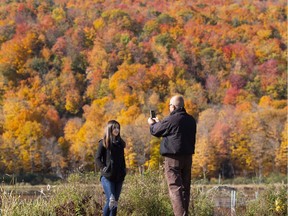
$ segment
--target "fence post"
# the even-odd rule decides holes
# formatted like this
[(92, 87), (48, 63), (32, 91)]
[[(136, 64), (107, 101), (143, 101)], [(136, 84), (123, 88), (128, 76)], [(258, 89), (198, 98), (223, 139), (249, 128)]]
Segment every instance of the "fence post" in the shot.
[(236, 209), (235, 211), (236, 203), (236, 190), (232, 189), (234, 190), (231, 190), (231, 216), (235, 216), (236, 214)]

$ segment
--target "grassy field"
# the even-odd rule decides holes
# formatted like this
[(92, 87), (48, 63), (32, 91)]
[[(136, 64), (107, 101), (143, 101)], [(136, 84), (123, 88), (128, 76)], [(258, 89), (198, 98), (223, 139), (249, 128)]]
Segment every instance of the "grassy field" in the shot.
[[(0, 216), (38, 216), (43, 215), (80, 216), (101, 215), (103, 205), (105, 201), (103, 191), (99, 181), (99, 177), (92, 174), (71, 174), (65, 182), (57, 182), (57, 184), (51, 184), (34, 186), (22, 184), (10, 185), (6, 185), (2, 184), (0, 188), (1, 194), (0, 199), (1, 211)], [(197, 216), (221, 215), (266, 216), (281, 216), (287, 215), (287, 184), (244, 184), (240, 185), (230, 184), (205, 184), (193, 183), (192, 190), (190, 208), (190, 215)], [(161, 172), (152, 172), (154, 173), (142, 174), (128, 175), (125, 181), (121, 195), (119, 205), (118, 216), (173, 216), (165, 180)]]

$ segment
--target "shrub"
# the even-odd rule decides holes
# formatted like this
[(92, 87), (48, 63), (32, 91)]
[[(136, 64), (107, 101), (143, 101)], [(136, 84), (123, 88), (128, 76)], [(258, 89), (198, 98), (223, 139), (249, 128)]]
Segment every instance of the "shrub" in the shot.
[(195, 187), (195, 189), (192, 185), (191, 195), (191, 199), (189, 207), (189, 211), (192, 216), (208, 216), (213, 215), (213, 211), (214, 207), (213, 197), (215, 196), (216, 192), (215, 190), (201, 190), (201, 187)]
[(282, 185), (278, 186), (268, 186), (268, 188), (262, 193), (260, 195), (257, 200), (253, 200), (247, 203), (245, 215), (250, 216), (279, 216), (283, 216), (287, 215), (287, 185)]
[(158, 172), (152, 172), (144, 174), (136, 174), (132, 176), (127, 176), (120, 199), (119, 204), (119, 216), (124, 216), (128, 215), (135, 216), (169, 216), (169, 215), (173, 216), (173, 212), (171, 204), (169, 199), (167, 187), (163, 177), (162, 173)]
[(273, 183), (283, 183), (287, 184), (287, 176), (283, 174), (279, 173), (273, 173), (271, 174), (264, 179), (264, 182), (268, 184)]
[(99, 184), (83, 184), (83, 182), (88, 182), (92, 181), (96, 182), (95, 180), (98, 176), (93, 176), (90, 174), (73, 174), (68, 177), (68, 183), (64, 183), (47, 187), (47, 190), (42, 187), (41, 192), (37, 191), (38, 196), (32, 199), (28, 199), (17, 194), (16, 191), (22, 189), (18, 186), (14, 186), (13, 191), (9, 191), (1, 187), (1, 194), (0, 199), (2, 203), (0, 214), (4, 216), (15, 215), (27, 216), (34, 215), (41, 215), (45, 216), (62, 215), (70, 216), (79, 215), (101, 215), (102, 209), (101, 203), (103, 198), (103, 191)]

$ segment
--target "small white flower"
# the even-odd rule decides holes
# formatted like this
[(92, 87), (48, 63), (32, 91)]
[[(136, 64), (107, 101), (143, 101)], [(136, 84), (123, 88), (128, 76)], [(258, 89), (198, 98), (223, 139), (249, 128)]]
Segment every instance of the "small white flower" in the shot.
[(47, 188), (48, 192), (51, 188), (51, 187), (48, 183)]

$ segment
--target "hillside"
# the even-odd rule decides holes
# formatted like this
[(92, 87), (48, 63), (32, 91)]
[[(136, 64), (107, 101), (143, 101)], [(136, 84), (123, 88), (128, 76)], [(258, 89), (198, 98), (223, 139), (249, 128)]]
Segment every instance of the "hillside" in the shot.
[(155, 109), (160, 119), (168, 114), (168, 101), (173, 94), (182, 94), (185, 98), (186, 110), (197, 119), (198, 127), (196, 152), (194, 159), (193, 175), (197, 177), (216, 177), (220, 174), (225, 177), (244, 176), (260, 176), (275, 173), (286, 173), (287, 139), (287, 12), (286, 1), (235, 1), (229, 0), (200, 1), (96, 0), (46, 0), (8, 0), (0, 2), (0, 84), (1, 112), (0, 173), (40, 172), (49, 173), (61, 173), (71, 171), (81, 166), (88, 170), (94, 170), (94, 153), (103, 134), (106, 122), (111, 119), (117, 119), (121, 124), (121, 134), (127, 143), (126, 158), (128, 168), (136, 171), (140, 168), (149, 169), (158, 169), (162, 159), (159, 155), (159, 140), (150, 136), (147, 121), (150, 109)]

